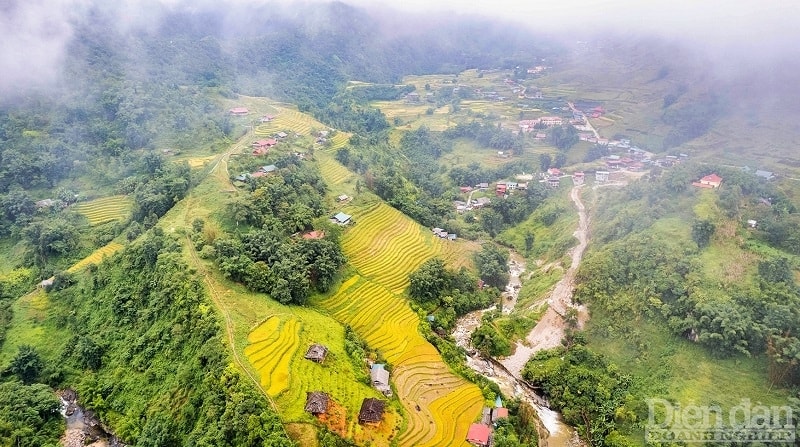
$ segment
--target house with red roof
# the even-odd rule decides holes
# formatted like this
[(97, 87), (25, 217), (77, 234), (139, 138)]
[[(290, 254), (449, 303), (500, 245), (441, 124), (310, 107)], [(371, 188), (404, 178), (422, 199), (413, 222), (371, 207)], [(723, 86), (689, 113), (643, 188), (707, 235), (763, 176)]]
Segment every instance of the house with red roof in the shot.
[(229, 113), (234, 116), (245, 116), (249, 114), (249, 110), (247, 108), (243, 107), (234, 107), (229, 110)]
[(723, 179), (715, 173), (702, 177), (698, 182), (693, 182), (692, 185), (696, 187), (712, 189), (715, 188), (719, 188)]
[(489, 426), (482, 424), (477, 423), (473, 423), (469, 428), (466, 440), (470, 443), (476, 446), (481, 447), (488, 447), (490, 442), (491, 430)]
[(277, 144), (277, 140), (273, 139), (263, 139), (255, 141), (254, 141), (251, 146), (256, 149), (263, 149), (272, 147), (276, 145)]

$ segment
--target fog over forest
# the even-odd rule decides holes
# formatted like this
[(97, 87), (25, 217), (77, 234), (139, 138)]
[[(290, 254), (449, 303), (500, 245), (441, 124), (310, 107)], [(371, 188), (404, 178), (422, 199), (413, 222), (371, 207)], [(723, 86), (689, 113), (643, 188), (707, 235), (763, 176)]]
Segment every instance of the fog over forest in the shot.
[[(500, 20), (495, 26), (504, 27), (503, 22), (515, 23), (539, 35), (564, 41), (613, 37), (629, 40), (653, 36), (689, 48), (707, 62), (707, 68), (727, 77), (750, 72), (783, 80), (784, 75), (777, 68), (782, 63), (795, 60), (800, 50), (796, 44), (800, 35), (795, 19), (800, 13), (800, 4), (795, 2), (713, 1), (642, 2), (625, 0), (597, 1), (570, 0), (556, 4), (524, 2), (506, 0), (491, 2), (462, 2), (450, 0), (431, 2), (416, 0), (386, 5), (366, 0), (355, 0), (353, 4), (364, 7), (381, 26), (381, 34), (412, 32), (455, 20), (478, 16)], [(209, 1), (162, 0), (126, 1), (109, 3), (92, 0), (25, 1), (13, 0), (0, 7), (0, 32), (4, 37), (0, 47), (0, 64), (4, 69), (1, 89), (8, 92), (28, 87), (45, 86), (56, 80), (68, 52), (68, 44), (78, 26), (92, 24), (93, 17), (103, 14), (113, 17), (114, 31), (124, 36), (170, 31), (162, 24), (165, 18), (180, 14), (203, 18), (205, 28), (197, 31), (216, 36), (250, 35), (270, 26), (261, 19), (276, 13), (304, 19), (310, 29), (323, 28), (342, 19), (326, 15), (317, 0), (293, 1), (228, 0), (223, 2)], [(482, 30), (491, 32), (487, 23)]]

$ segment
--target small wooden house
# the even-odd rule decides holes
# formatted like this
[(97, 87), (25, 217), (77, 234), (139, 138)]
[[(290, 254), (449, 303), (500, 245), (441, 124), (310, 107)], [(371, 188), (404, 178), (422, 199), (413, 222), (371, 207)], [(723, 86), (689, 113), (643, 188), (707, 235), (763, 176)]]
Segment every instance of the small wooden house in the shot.
[(323, 363), (327, 354), (328, 350), (325, 346), (318, 344), (312, 344), (308, 349), (305, 355), (305, 359), (311, 360), (317, 363)]
[(359, 411), (358, 420), (360, 424), (371, 423), (379, 423), (381, 422), (385, 406), (385, 402), (379, 399), (373, 398), (365, 398)]
[(370, 376), (372, 384), (375, 388), (387, 397), (391, 397), (392, 395), (391, 386), (390, 388), (389, 381), (390, 373), (384, 368), (384, 364), (374, 364), (371, 368), (370, 372)]
[(307, 392), (307, 398), (306, 403), (304, 408), (306, 412), (308, 412), (314, 415), (325, 414), (329, 406), (329, 397), (326, 393), (319, 391), (314, 392)]

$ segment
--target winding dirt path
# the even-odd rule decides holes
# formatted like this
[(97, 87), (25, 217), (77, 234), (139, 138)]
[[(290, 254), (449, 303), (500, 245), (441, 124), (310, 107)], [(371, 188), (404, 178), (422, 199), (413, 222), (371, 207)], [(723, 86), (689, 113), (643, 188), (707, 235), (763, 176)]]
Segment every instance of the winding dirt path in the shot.
[(579, 219), (578, 227), (573, 234), (578, 240), (578, 244), (570, 250), (571, 264), (560, 281), (555, 286), (547, 300), (548, 309), (537, 324), (526, 337), (525, 343), (517, 342), (514, 354), (499, 361), (514, 377), (521, 378), (521, 372), (531, 355), (541, 350), (553, 348), (559, 346), (564, 336), (567, 325), (565, 318), (570, 308), (578, 311), (578, 326), (582, 328), (588, 318), (588, 312), (584, 306), (576, 306), (572, 301), (576, 272), (588, 243), (588, 218), (585, 207), (580, 196), (581, 186), (575, 186), (571, 191), (570, 196), (577, 210)]

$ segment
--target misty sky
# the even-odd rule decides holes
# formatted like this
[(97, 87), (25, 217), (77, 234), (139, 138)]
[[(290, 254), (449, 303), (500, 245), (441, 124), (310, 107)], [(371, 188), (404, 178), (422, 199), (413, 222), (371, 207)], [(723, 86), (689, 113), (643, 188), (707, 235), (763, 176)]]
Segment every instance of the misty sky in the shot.
[[(614, 32), (621, 35), (631, 31), (652, 33), (681, 41), (692, 47), (707, 49), (716, 56), (730, 57), (757, 65), (761, 61), (774, 60), (774, 55), (786, 56), (800, 53), (800, 27), (795, 24), (800, 14), (800, 0), (678, 0), (663, 1), (647, 0), (403, 0), (392, 2), (381, 0), (342, 0), (346, 3), (368, 6), (373, 10), (391, 7), (418, 13), (452, 12), (461, 15), (476, 14), (501, 18), (529, 25), (534, 30), (582, 38), (591, 33)], [(114, 11), (119, 18), (118, 24), (122, 30), (153, 26), (159, 13), (172, 8), (204, 9), (217, 7), (222, 15), (237, 6), (245, 8), (254, 3), (270, 3), (259, 0), (122, 0), (110, 2), (87, 0), (0, 0), (0, 67), (3, 71), (0, 92), (37, 82), (46, 82), (53, 77), (65, 56), (65, 47), (72, 34), (72, 20), (93, 3)], [(324, 0), (300, 0), (305, 4)], [(283, 5), (294, 0), (277, 0)]]
[[(800, 2), (795, 0), (674, 0), (666, 1), (644, 0), (423, 0), (404, 0), (392, 3), (393, 7), (419, 12), (439, 10), (495, 16), (520, 22), (548, 31), (557, 31), (566, 27), (577, 26), (600, 30), (612, 29), (622, 31), (629, 29), (636, 31), (648, 31), (672, 37), (693, 37), (718, 41), (741, 41), (768, 39), (775, 42), (785, 41), (789, 46), (795, 46), (795, 40), (784, 41), (793, 36), (800, 36), (796, 23), (800, 12)], [(352, 0), (356, 3), (377, 5), (375, 0)]]

